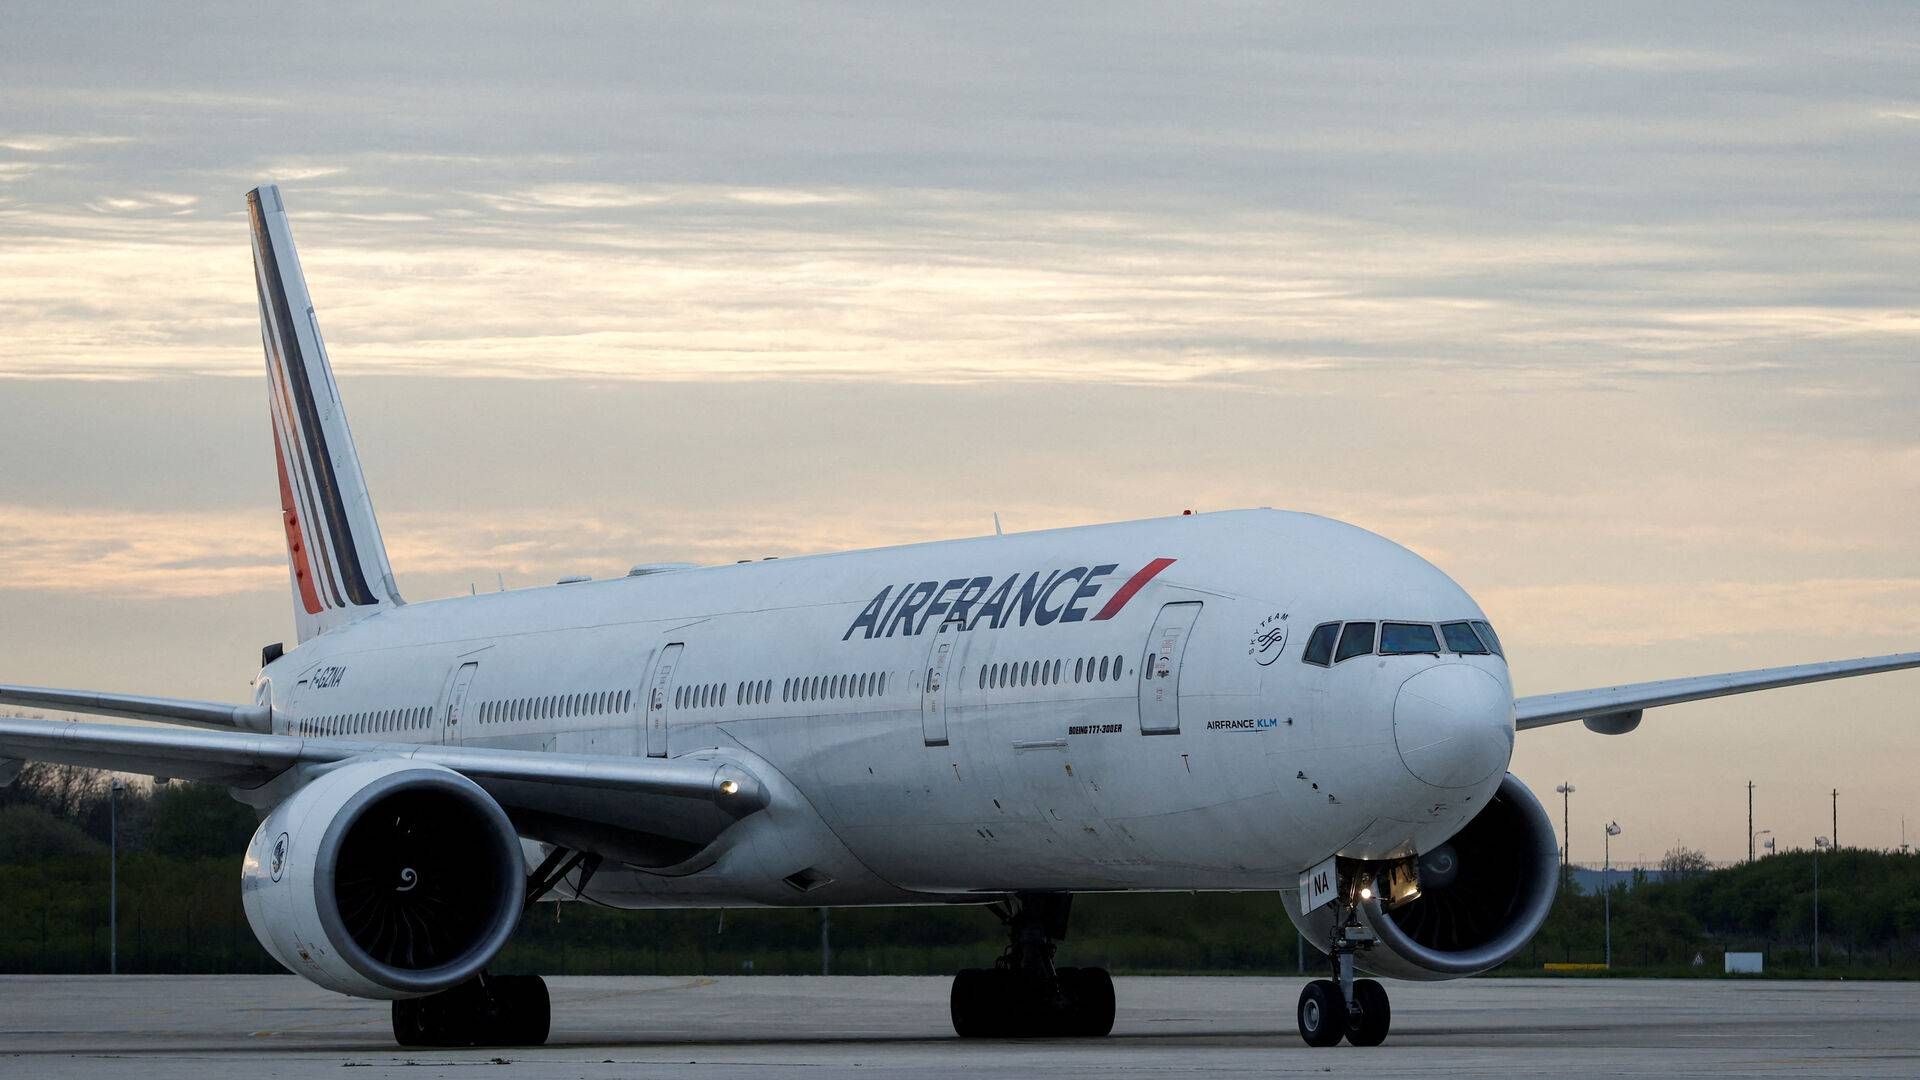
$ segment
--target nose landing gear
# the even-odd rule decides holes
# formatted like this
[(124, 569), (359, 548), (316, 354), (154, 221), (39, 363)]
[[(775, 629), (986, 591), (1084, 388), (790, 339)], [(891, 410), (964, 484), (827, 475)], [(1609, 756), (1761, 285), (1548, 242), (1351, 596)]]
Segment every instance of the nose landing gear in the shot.
[(1328, 949), (1334, 977), (1311, 982), (1302, 989), (1297, 1005), (1297, 1023), (1302, 1038), (1309, 1046), (1322, 1047), (1337, 1045), (1343, 1037), (1353, 1046), (1377, 1046), (1385, 1040), (1392, 1020), (1388, 994), (1378, 981), (1354, 976), (1354, 958), (1358, 951), (1372, 947), (1378, 939), (1358, 919), (1356, 905), (1340, 900), (1343, 911), (1332, 933)]
[(955, 977), (950, 998), (950, 1013), (956, 1033), (964, 1038), (1093, 1037), (1108, 1035), (1114, 1022), (1115, 1002), (1111, 977), (1104, 968), (1054, 968), (1053, 961), (1057, 941), (1065, 938), (1072, 897), (1068, 894), (1020, 894), (991, 908), (1008, 927), (1010, 943), (993, 968), (963, 970)]

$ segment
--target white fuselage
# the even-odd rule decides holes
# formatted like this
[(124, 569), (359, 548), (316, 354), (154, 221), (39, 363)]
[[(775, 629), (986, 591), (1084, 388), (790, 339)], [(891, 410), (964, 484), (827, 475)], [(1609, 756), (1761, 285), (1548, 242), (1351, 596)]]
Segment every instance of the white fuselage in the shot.
[[(1428, 850), (1459, 830), (1498, 785), (1512, 747), (1512, 694), (1504, 660), (1495, 655), (1367, 655), (1324, 667), (1302, 662), (1302, 648), (1316, 623), (1388, 618), (1426, 623), (1485, 618), (1466, 592), (1424, 560), (1378, 536), (1325, 518), (1259, 509), (668, 572), (413, 604), (312, 639), (261, 673), (285, 733), (619, 755), (710, 753), (745, 763), (786, 797), (732, 829), (695, 864), (647, 871), (606, 864), (587, 894), (620, 906), (938, 902), (1018, 890), (1273, 889), (1294, 887), (1300, 871), (1334, 854), (1377, 859)], [(1447, 698), (1453, 685), (1493, 688), (1462, 702)]]

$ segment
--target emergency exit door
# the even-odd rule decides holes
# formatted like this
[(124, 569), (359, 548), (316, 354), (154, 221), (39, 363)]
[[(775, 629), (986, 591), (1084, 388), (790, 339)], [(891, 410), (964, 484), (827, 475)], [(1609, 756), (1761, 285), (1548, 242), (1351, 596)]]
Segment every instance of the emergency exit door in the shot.
[(1182, 660), (1192, 628), (1202, 607), (1200, 602), (1181, 602), (1163, 605), (1153, 627), (1139, 675), (1139, 695), (1140, 731), (1143, 735), (1179, 733), (1180, 728), (1179, 691)]
[(648, 756), (667, 757), (667, 739), (673, 703), (672, 689), (679, 660), (684, 648), (683, 643), (673, 643), (665, 646), (657, 656), (647, 683), (645, 707), (646, 743)]

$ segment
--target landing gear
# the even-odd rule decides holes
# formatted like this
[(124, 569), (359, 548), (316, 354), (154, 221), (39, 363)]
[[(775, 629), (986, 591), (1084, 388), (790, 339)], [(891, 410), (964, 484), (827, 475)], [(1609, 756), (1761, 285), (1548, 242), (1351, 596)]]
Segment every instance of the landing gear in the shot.
[[(539, 976), (497, 976), (484, 973), (467, 982), (425, 997), (393, 1001), (392, 1010), (393, 1033), (401, 1047), (539, 1046), (545, 1043), (550, 1032), (551, 1006), (546, 983)], [(523, 914), (578, 870), (578, 879), (570, 885), (574, 896), (580, 896), (602, 861), (599, 855), (555, 846), (527, 879)]]
[(456, 987), (427, 997), (394, 1001), (392, 1007), (393, 1032), (398, 1045), (409, 1047), (532, 1046), (544, 1045), (550, 1030), (550, 999), (544, 980), (537, 976), (481, 976)]
[(1110, 1033), (1116, 1009), (1111, 975), (1103, 968), (1055, 968), (1052, 963), (1057, 941), (1065, 938), (1071, 894), (1021, 894), (992, 908), (1009, 929), (1010, 944), (992, 969), (964, 969), (955, 978), (949, 1000), (954, 1029), (962, 1038), (1099, 1037)]
[(1374, 935), (1358, 921), (1356, 906), (1344, 904), (1343, 917), (1336, 922), (1328, 950), (1335, 978), (1316, 980), (1303, 988), (1297, 1006), (1297, 1025), (1302, 1038), (1309, 1046), (1322, 1047), (1337, 1045), (1343, 1037), (1353, 1046), (1378, 1046), (1386, 1039), (1391, 1023), (1391, 1009), (1387, 993), (1377, 980), (1354, 977), (1355, 953), (1374, 944)]

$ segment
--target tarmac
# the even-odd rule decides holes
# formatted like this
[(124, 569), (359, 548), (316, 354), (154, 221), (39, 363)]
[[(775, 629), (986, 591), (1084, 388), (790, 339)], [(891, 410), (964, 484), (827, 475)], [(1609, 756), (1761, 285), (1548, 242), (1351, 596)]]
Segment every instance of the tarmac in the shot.
[(554, 1002), (553, 1036), (544, 1048), (404, 1052), (391, 1042), (388, 1005), (336, 996), (290, 976), (0, 976), (0, 1077), (228, 1080), (290, 1077), (367, 1078), (622, 1078), (913, 1077), (920, 1080), (1056, 1077), (1248, 1077), (1328, 1072), (1409, 1077), (1546, 1075), (1551, 1077), (1920, 1076), (1920, 983), (1584, 979), (1487, 979), (1425, 984), (1389, 983), (1395, 1019), (1385, 1046), (1309, 1049), (1297, 1036), (1293, 1010), (1302, 978), (1146, 977), (1116, 979), (1120, 1011), (1111, 1037), (1085, 1040), (963, 1041), (953, 1036), (947, 1016), (948, 979), (887, 977), (563, 978), (549, 980)]

